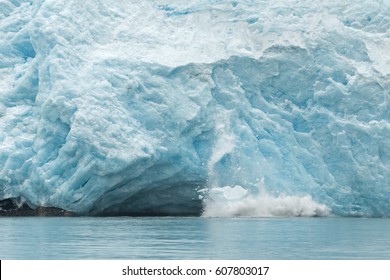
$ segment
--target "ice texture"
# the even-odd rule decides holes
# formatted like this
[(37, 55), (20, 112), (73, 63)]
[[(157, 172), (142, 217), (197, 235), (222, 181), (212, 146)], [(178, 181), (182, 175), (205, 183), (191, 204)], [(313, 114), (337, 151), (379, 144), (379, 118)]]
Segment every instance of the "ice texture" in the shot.
[(22, 198), (31, 206), (54, 206), (88, 215), (192, 215), (221, 216), (305, 215), (390, 216), (390, 0), (337, 1), (333, 0), (247, 1), (99, 0), (0, 0), (0, 199)]

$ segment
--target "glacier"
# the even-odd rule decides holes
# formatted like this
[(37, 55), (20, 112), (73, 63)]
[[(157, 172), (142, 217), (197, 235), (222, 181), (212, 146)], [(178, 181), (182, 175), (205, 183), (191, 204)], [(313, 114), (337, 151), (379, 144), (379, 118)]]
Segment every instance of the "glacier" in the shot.
[(378, 217), (390, 217), (390, 0), (339, 1), (333, 0), (252, 1), (198, 0), (183, 1), (163, 0), (134, 1), (130, 0), (107, 1), (103, 0), (0, 0), (0, 200), (17, 199), (33, 207), (57, 207), (85, 215), (194, 215), (215, 216), (324, 216), (328, 215)]

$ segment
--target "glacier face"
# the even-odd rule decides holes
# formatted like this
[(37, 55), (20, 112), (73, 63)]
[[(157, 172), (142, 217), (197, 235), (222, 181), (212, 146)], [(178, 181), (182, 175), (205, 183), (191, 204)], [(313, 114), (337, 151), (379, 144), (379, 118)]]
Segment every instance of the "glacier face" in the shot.
[(168, 214), (173, 215), (200, 214), (204, 207), (206, 216), (243, 215), (301, 215), (390, 216), (390, 55), (390, 4), (388, 0), (364, 1), (248, 1), (197, 0), (189, 1), (108, 1), (0, 0), (0, 199), (22, 197), (32, 206), (55, 206), (83, 214), (114, 215)]

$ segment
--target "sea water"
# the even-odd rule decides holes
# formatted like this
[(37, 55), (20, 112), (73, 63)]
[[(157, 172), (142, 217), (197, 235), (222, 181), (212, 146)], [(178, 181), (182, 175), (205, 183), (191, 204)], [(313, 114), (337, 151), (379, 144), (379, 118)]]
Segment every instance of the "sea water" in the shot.
[(12, 218), (0, 218), (0, 259), (390, 259), (390, 219), (336, 218), (201, 218), (197, 217), (183, 218), (170, 217), (162, 218), (143, 218), (121, 217), (116, 218), (66, 217), (14, 217)]

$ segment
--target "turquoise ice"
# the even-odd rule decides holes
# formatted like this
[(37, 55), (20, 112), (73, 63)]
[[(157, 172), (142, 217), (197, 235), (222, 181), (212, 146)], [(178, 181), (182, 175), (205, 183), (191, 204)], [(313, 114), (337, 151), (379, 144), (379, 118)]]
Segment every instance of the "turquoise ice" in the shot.
[(0, 0), (0, 199), (20, 197), (32, 206), (54, 206), (84, 214), (123, 215), (163, 214), (174, 215), (201, 214), (204, 209), (207, 215), (297, 215), (390, 216), (390, 1), (305, 1), (208, 1), (204, 0), (182, 1), (123, 1)]

